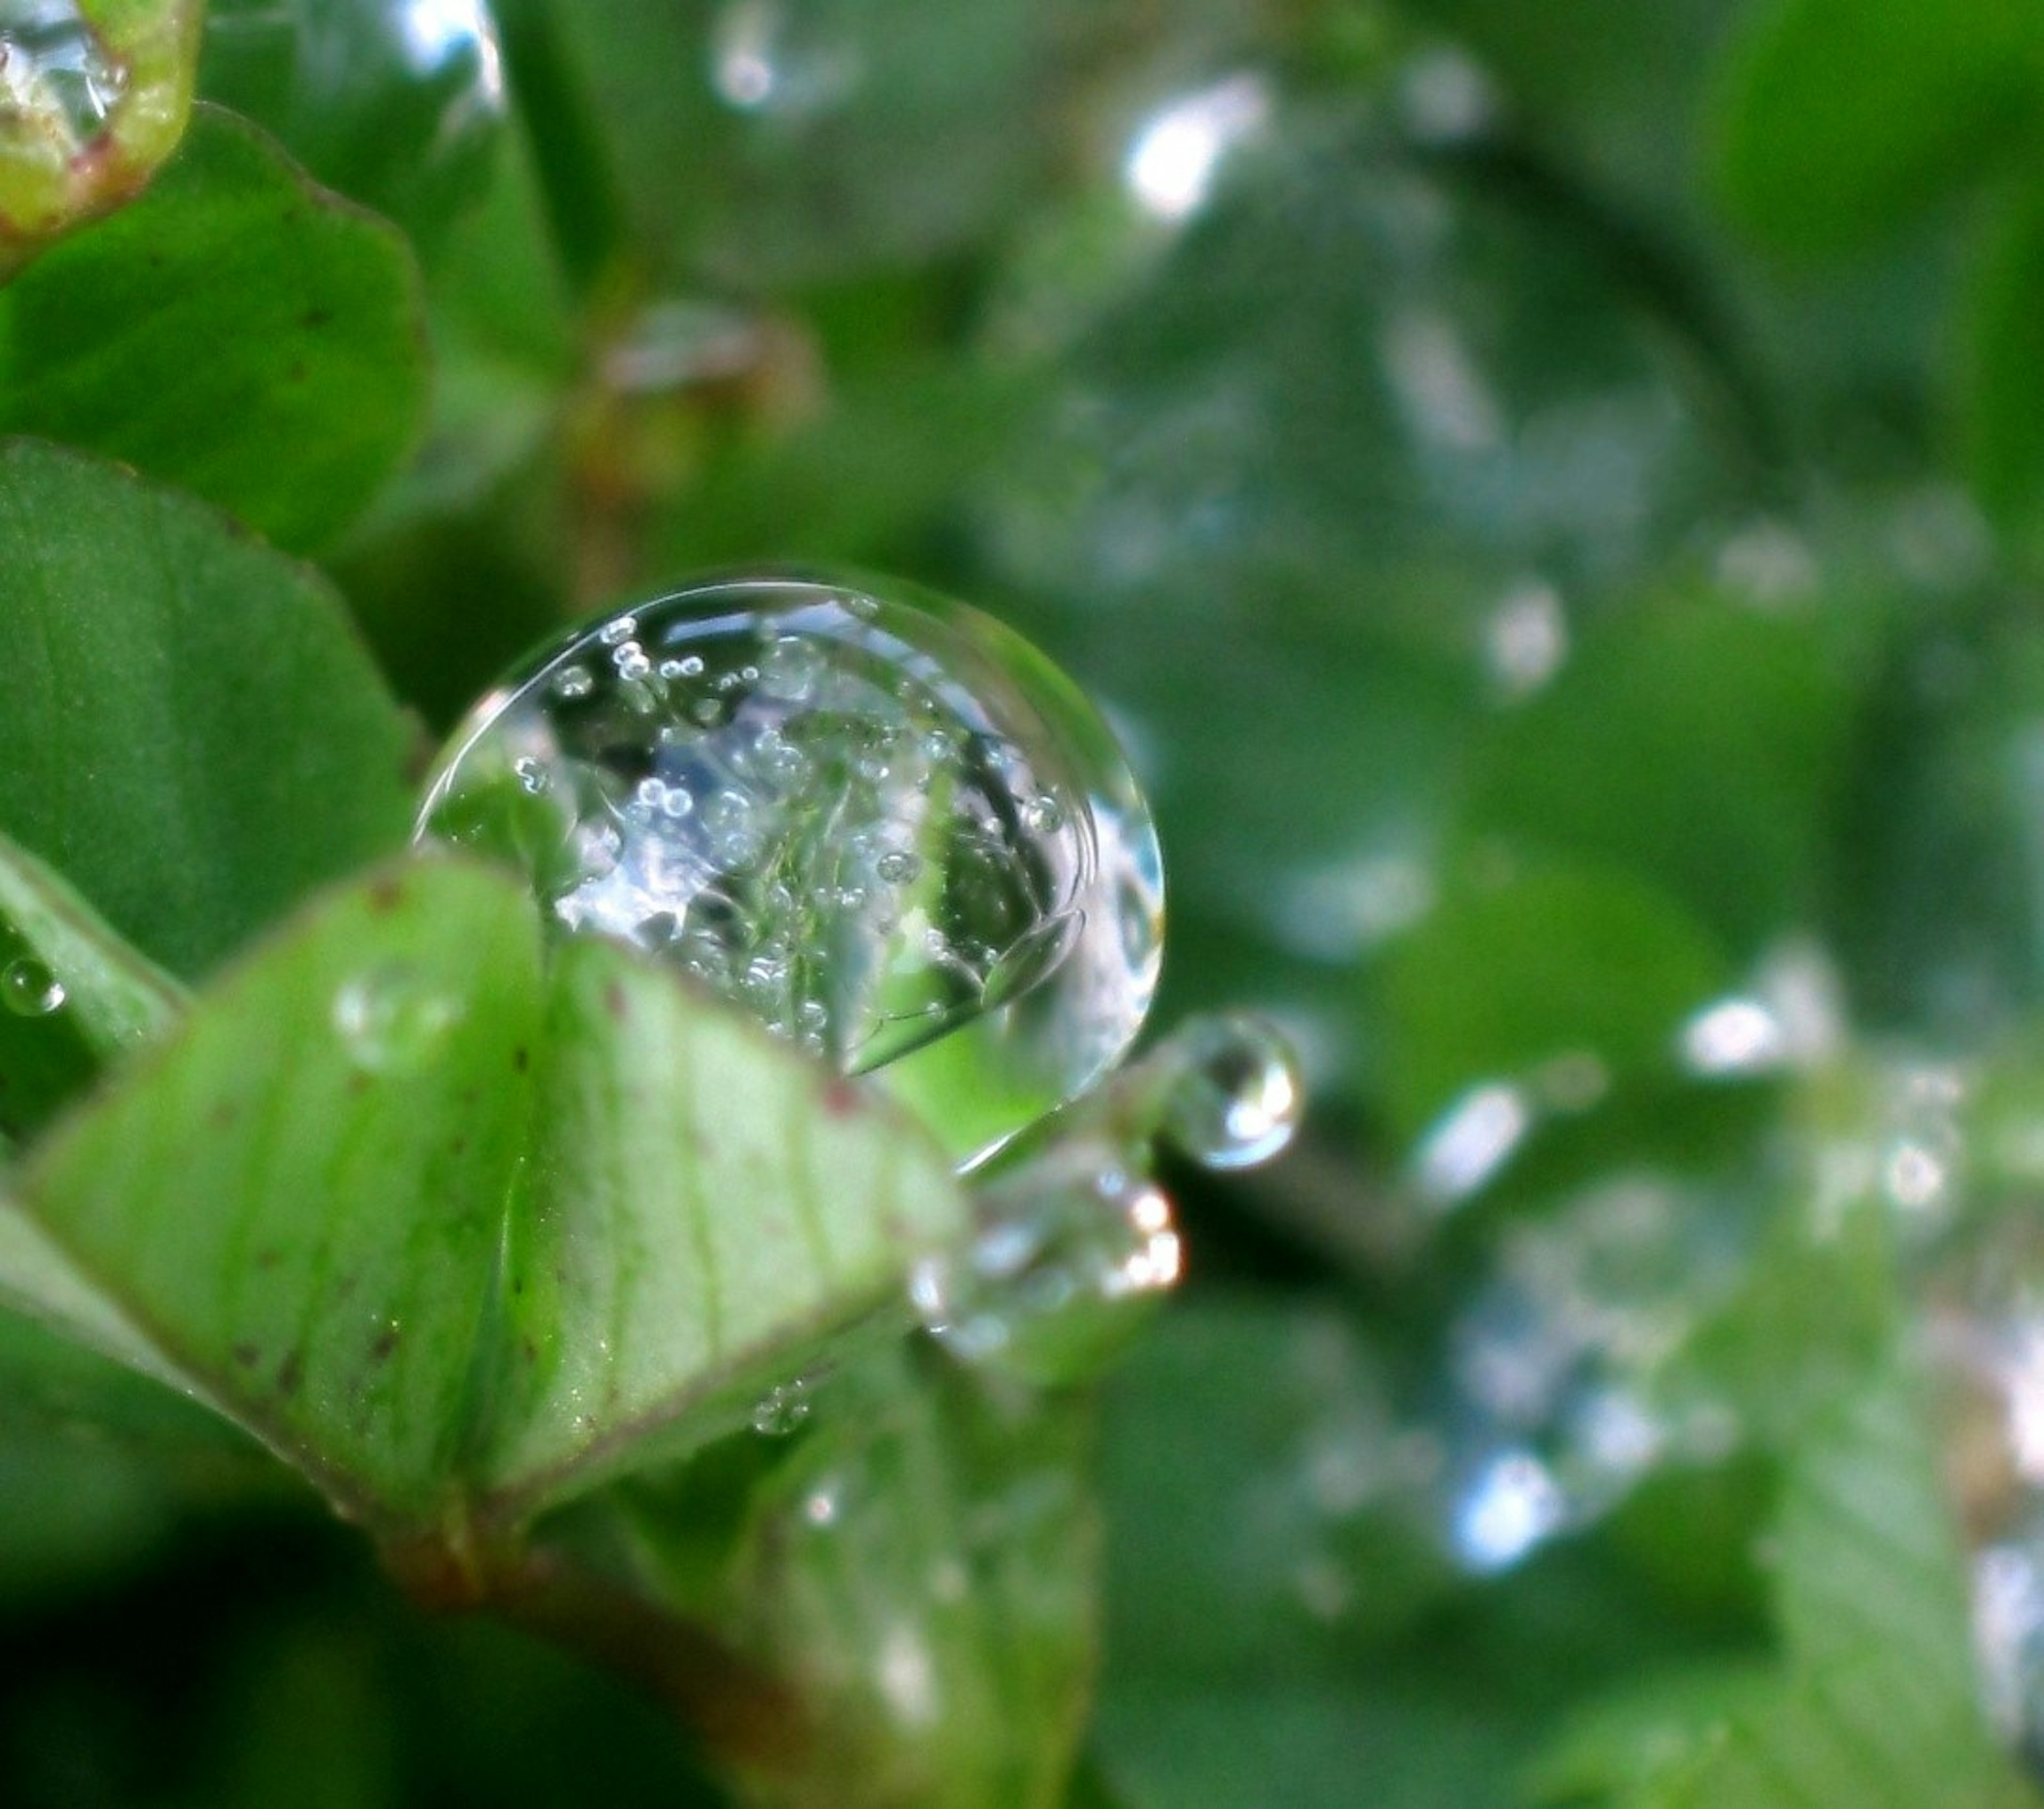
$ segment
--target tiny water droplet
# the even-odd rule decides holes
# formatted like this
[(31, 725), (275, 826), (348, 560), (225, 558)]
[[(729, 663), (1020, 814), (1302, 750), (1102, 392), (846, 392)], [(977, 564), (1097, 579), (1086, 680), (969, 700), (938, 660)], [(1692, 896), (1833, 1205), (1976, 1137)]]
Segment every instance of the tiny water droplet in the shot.
[(800, 1378), (775, 1386), (753, 1407), (750, 1422), (755, 1432), (766, 1437), (783, 1437), (793, 1433), (809, 1418), (813, 1407), (805, 1381)]
[(1153, 1184), (1124, 1168), (1114, 1152), (1098, 1143), (1085, 1140), (1050, 1152), (991, 1191), (981, 1231), (968, 1248), (926, 1258), (911, 1274), (910, 1296), (929, 1333), (965, 1362), (992, 1363), (1040, 1383), (1077, 1380), (1097, 1372), (1141, 1320), (1141, 1309), (1179, 1280), (1182, 1255), (1170, 1202)]
[[(968, 1163), (1090, 1085), (1132, 1042), (1155, 985), (1162, 895), (1151, 818), (1111, 734), (1096, 714), (1005, 628), (970, 609), (931, 598), (911, 605), (792, 578), (713, 582), (604, 620), (513, 673), (458, 728), (430, 784), (417, 837), (459, 843), (523, 871), (559, 929), (620, 939), (701, 975), (845, 1073), (870, 1073), (912, 1104), (940, 1086), (951, 1103), (934, 1114)], [(490, 800), (538, 782), (555, 813), (543, 824)], [(763, 979), (755, 958), (774, 947), (782, 977)]]
[(363, 1069), (378, 1073), (402, 1074), (417, 1072), (432, 1059), (463, 1012), (459, 1000), (400, 962), (393, 963), (348, 981), (336, 995), (332, 1018), (352, 1059)]
[(61, 1008), (67, 997), (67, 989), (44, 962), (33, 957), (22, 957), (10, 963), (0, 974), (0, 995), (10, 1012), (17, 1016), (33, 1018), (49, 1016)]
[(1197, 1020), (1173, 1037), (1164, 1059), (1175, 1066), (1162, 1127), (1165, 1137), (1183, 1154), (1210, 1170), (1228, 1170), (1253, 1167), (1281, 1153), (1297, 1131), (1304, 1110), (1304, 1089), (1297, 1061), (1287, 1041), (1267, 1022), (1246, 1014), (1228, 1014)]

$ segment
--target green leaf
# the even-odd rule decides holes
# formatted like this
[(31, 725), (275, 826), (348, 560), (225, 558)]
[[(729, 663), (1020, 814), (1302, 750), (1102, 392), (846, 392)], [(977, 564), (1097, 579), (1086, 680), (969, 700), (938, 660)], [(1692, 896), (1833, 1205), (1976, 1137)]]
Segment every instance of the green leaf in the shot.
[(1974, 1665), (1967, 1572), (1919, 1387), (1911, 1370), (1891, 1356), (1807, 1427), (1788, 1477), (1773, 1539), (1777, 1617), (1788, 1654), (1785, 1673), (1764, 1692), (1741, 1689), (1730, 1703), (1715, 1686), (1700, 1693), (1688, 1741), (1656, 1745), (1646, 1778), (1622, 1799), (1629, 1809), (1991, 1809), (2030, 1799), (1987, 1730)]
[(829, 1356), (832, 1339), (897, 1293), (913, 1256), (962, 1229), (965, 1210), (940, 1151), (891, 1112), (667, 973), (605, 943), (567, 943), (544, 970), (530, 900), (497, 875), (437, 862), (405, 866), (328, 897), (198, 998), (182, 1027), (36, 1152), (19, 1181), (23, 1212), (0, 1220), (0, 1269), (17, 1297), (124, 1360), (180, 1380), (267, 1442), (348, 1509), (394, 1538), (440, 1538), (458, 1552), (473, 1518), (506, 1531), (542, 1506), (743, 1423), (763, 1392)]
[(590, 1484), (608, 1470), (649, 1459), (654, 1435), (691, 1446), (744, 1420), (763, 1396), (828, 1358), (831, 1334), (899, 1297), (912, 1257), (962, 1232), (964, 1210), (947, 1159), (931, 1139), (766, 1036), (751, 1020), (605, 942), (570, 939), (555, 951), (542, 1038), (528, 1176), (507, 1243), (504, 1334), (509, 1365), (481, 1464), (486, 1483), (521, 1511)]
[(360, 513), (410, 449), (424, 419), (428, 378), (420, 279), (405, 244), (394, 230), (309, 182), (263, 134), (216, 109), (200, 108), (180, 151), (143, 200), (50, 252), (0, 297), (0, 430), (63, 440), (130, 463), (216, 503), (282, 545), (304, 551), (325, 543)]
[(1466, 820), (1472, 834), (1496, 834), (1517, 847), (1622, 866), (1667, 891), (1735, 947), (1750, 951), (1769, 935), (1800, 928), (1812, 908), (1823, 843), (1817, 831), (1837, 785), (1852, 695), (1819, 622), (1808, 616), (1765, 615), (1706, 597), (1641, 606), (1586, 632), (1554, 681), (1477, 737)]
[(2044, 501), (2044, 422), (2028, 401), (2044, 382), (2044, 189), (2032, 189), (2016, 196), (1993, 225), (1984, 256), (1974, 275), (1962, 332), (1958, 401), (1968, 468), (1980, 498), (2005, 523), (2028, 532), (2034, 546)]
[(113, 933), (67, 885), (21, 850), (0, 836), (0, 1131), (27, 1136), (116, 1058), (162, 1032), (175, 1017), (183, 1001), (181, 989)]
[(1933, 7), (1913, 0), (1770, 0), (1755, 8), (1727, 60), (1719, 101), (1715, 176), (1723, 203), (1742, 226), (1774, 248), (1806, 256), (1850, 251), (1896, 228), (1995, 163), (2013, 158), (2034, 136), (2044, 97), (2044, 12), (2005, 0), (1952, 0)]
[(1623, 870), (1550, 864), (1531, 866), (1496, 885), (1471, 884), (1452, 896), (1387, 953), (1374, 981), (1386, 1051), (1384, 1097), (1395, 1127), (1413, 1138), (1467, 1088), (1534, 1079), (1542, 1070), (1585, 1057), (1599, 1065), (1605, 1084), (1668, 1068), (1681, 1021), (1727, 981), (1723, 958), (1704, 928), (1665, 893)]
[(20, 442), (0, 446), (0, 608), (14, 652), (0, 667), (0, 727), (11, 753), (0, 769), (0, 828), (58, 874), (148, 957), (182, 976), (204, 970), (320, 883), (402, 842), (411, 813), (411, 728), (387, 696), (331, 590), (313, 574), (237, 535), (209, 510), (68, 451)]
[(421, 7), (411, 0), (214, 0), (209, 6), (200, 92), (263, 125), (321, 182), (398, 222), (423, 251), (436, 249), (449, 225), (484, 193), (503, 134), (505, 106), (499, 43), (486, 6)]
[(537, 933), (524, 900), (491, 879), (452, 866), (421, 867), (340, 894), (200, 997), (179, 1031), (39, 1151), (19, 1183), (26, 1211), (83, 1278), (205, 1395), (318, 1482), (340, 1504), (378, 1524), (433, 1524), (459, 1504), (456, 1473), (503, 1226), (506, 1189), (525, 1130), (531, 1081), (514, 1057), (530, 1047), (539, 1023)]
[(1093, 1608), (1098, 1527), (1085, 1470), (1093, 1415), (1083, 1393), (1040, 1397), (959, 1367), (927, 1346), (894, 1340), (818, 1381), (813, 1415), (786, 1457), (753, 1484), (747, 1525), (715, 1584), (700, 1580), (686, 1537), (700, 1510), (686, 1470), (661, 1500), (641, 1495), (636, 1504), (641, 1550), (658, 1566), (672, 1531), (683, 1535), (677, 1584), (685, 1600), (744, 1653), (793, 1684), (814, 1718), (806, 1730), (793, 1730), (749, 1777), (749, 1800), (776, 1809), (878, 1809), (901, 1803), (943, 1803), (949, 1809), (1062, 1809), (1083, 1729), (1094, 1654)]

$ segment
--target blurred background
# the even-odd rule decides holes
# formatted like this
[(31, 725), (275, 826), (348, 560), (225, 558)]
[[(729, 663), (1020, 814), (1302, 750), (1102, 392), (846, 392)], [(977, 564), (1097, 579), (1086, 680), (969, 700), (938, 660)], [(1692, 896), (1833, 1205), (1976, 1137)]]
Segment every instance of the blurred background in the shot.
[[(2007, 1741), (2035, 1740), (2044, 1602), (2038, 1435), (2044, 940), (2044, 11), (1981, 0), (667, 0), (214, 1), (201, 89), (264, 121), (323, 179), (405, 225), (425, 260), (437, 369), (432, 427), (410, 470), (328, 560), (404, 697), (444, 727), (513, 659), (569, 621), (707, 568), (790, 561), (899, 574), (993, 610), (1040, 643), (1108, 712), (1155, 803), (1170, 888), (1162, 1026), (1227, 1004), (1268, 1011), (1301, 1051), (1314, 1109), (1293, 1154), (1239, 1185), (1181, 1174), (1189, 1280), (1110, 1385), (1100, 1454), (1108, 1530), (1105, 1655), (1083, 1801), (1179, 1809), (1456, 1809), (1522, 1802), (1881, 1803), (1819, 1768), (1801, 1796), (1633, 1796), (1647, 1743), (1800, 1659), (1768, 1552), (1824, 1394), (1880, 1372), (1895, 1315), (1932, 1356), (1942, 1536), (1964, 1538), (1988, 1713)], [(0, 1767), (13, 1802), (67, 1805), (717, 1801), (650, 1707), (511, 1634), (416, 1622), (316, 1512), (82, 1437), (62, 1450), (0, 1442)], [(1804, 1529), (1813, 1549), (1864, 1554), (1845, 1511)], [(1596, 1719), (1645, 1679), (1673, 1706)]]

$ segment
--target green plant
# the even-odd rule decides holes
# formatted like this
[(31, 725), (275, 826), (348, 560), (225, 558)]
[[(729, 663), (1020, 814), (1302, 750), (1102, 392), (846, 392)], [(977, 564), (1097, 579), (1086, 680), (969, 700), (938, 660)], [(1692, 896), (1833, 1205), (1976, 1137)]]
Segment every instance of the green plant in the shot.
[[(2013, 1809), (2034, 1799), (2044, 1521), (2033, 1397), (2040, 1068), (2038, 140), (2044, 28), (1988, 0), (0, 0), (0, 1798), (144, 1805), (498, 1800), (1470, 1809)], [(732, 1008), (814, 1035), (841, 1065), (831, 1007), (876, 1001), (895, 1026), (950, 996), (912, 954), (815, 982), (812, 910), (783, 939), (647, 947), (554, 935), (564, 877), (547, 812), (593, 785), (619, 820), (699, 820), (692, 757), (642, 747), (632, 686), (685, 574), (891, 570), (1016, 624), (1123, 731), (1157, 819), (1173, 897), (1164, 1035), (963, 1179), (952, 1171), (1028, 1116), (965, 1037), (878, 1067), (849, 1090)], [(635, 626), (583, 649), (617, 715), (590, 710), (571, 759), (503, 739), (506, 720), (466, 715), (527, 651), (582, 620)], [(1243, 1002), (1270, 1009), (1302, 1050), (1316, 1104), (1304, 1146), (1244, 1178), (1185, 1159), (1214, 1150), (1216, 1099), (1285, 1115), (1285, 1076)], [(917, 803), (865, 847), (920, 931), (947, 856), (943, 808)], [(429, 828), (457, 851), (409, 851), (432, 755), (459, 722), (499, 724), (501, 759), (436, 793)], [(790, 807), (777, 858), (815, 878), (837, 858), (811, 805)], [(1176, 1242), (1117, 1246), (1116, 1299), (1079, 1223), (1175, 1239), (1188, 1277), (1161, 1312)], [(979, 980), (1038, 971), (1044, 943), (992, 936)], [(844, 736), (822, 749), (836, 794), (878, 809)], [(938, 759), (918, 797), (968, 793), (986, 775)], [(999, 1332), (957, 1310), (977, 1262)], [(1015, 652), (1004, 697), (1060, 683)]]

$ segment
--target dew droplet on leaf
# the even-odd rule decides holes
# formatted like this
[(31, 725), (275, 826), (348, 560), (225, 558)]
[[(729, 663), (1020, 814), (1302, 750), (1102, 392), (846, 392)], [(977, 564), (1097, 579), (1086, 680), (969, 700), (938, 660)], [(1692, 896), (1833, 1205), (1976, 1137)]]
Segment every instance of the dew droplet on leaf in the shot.
[(61, 1008), (67, 996), (66, 989), (45, 964), (36, 958), (25, 956), (13, 961), (0, 974), (0, 1000), (3, 1000), (9, 1011), (17, 1016), (33, 1018), (49, 1016)]
[(792, 1433), (808, 1419), (813, 1409), (806, 1384), (800, 1377), (774, 1387), (753, 1407), (750, 1422), (755, 1432), (766, 1437), (784, 1437)]
[(701, 977), (848, 1074), (877, 1071), (970, 1162), (1085, 1089), (1127, 1050), (1155, 986), (1161, 929), (1158, 851), (1148, 812), (1112, 735), (1089, 703), (1032, 647), (987, 616), (937, 598), (905, 602), (813, 581), (763, 578), (711, 582), (589, 625), (509, 675), (461, 724), (433, 774), (417, 835), (505, 861), (524, 873), (557, 927), (630, 943)]
[(402, 963), (390, 963), (348, 981), (335, 996), (332, 1020), (353, 1062), (371, 1073), (399, 1075), (417, 1072), (432, 1060), (461, 1014), (459, 1001)]

